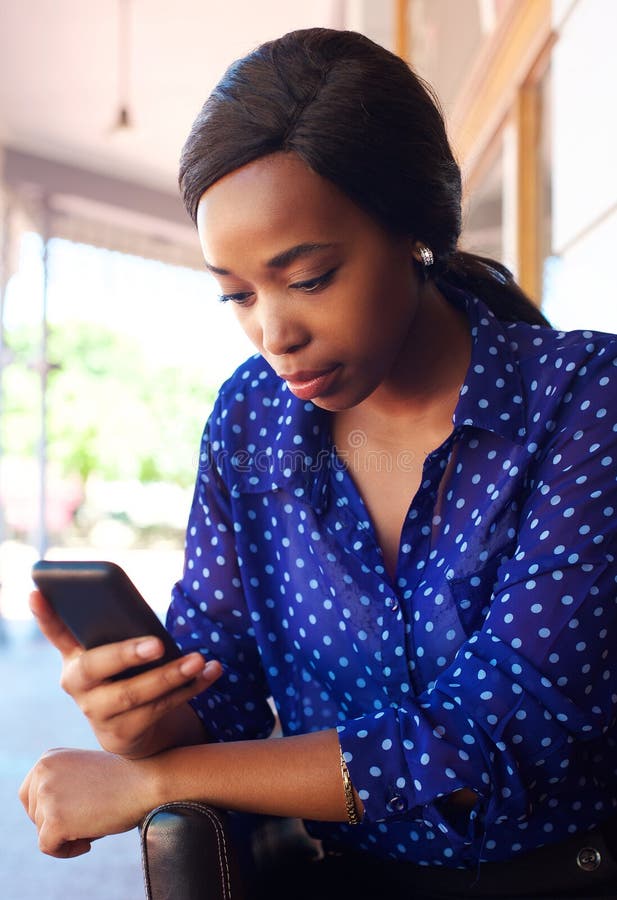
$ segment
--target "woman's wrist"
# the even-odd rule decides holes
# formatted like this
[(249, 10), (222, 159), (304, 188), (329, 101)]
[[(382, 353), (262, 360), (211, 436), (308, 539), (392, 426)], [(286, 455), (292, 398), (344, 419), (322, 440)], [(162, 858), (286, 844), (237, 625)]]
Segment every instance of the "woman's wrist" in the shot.
[[(198, 800), (209, 802), (206, 780), (203, 776), (203, 769), (206, 765), (204, 754), (208, 749), (206, 744), (199, 747), (199, 757), (190, 754), (187, 758), (186, 752), (189, 748), (184, 746), (171, 748), (140, 759), (126, 760), (128, 765), (135, 766), (143, 792), (148, 804), (148, 810), (167, 803), (180, 800)], [(200, 774), (196, 776), (196, 767)]]

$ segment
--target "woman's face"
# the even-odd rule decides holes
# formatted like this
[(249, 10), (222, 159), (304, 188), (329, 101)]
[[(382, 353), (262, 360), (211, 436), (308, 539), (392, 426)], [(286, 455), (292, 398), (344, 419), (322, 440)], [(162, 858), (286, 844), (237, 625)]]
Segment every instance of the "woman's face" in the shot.
[(418, 305), (418, 283), (414, 270), (411, 240), (393, 237), (332, 184), (309, 169), (295, 154), (279, 154), (261, 158), (223, 177), (205, 192), (198, 207), (197, 225), (207, 268), (217, 278), (223, 300), (231, 303), (240, 324), (253, 344), (296, 396), (332, 411), (354, 407), (396, 376)]

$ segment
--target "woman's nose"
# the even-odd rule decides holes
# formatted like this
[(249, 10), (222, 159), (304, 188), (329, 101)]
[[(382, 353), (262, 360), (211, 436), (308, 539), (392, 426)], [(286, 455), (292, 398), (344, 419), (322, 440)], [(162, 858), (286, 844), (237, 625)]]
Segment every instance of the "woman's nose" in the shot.
[(309, 337), (307, 329), (296, 315), (288, 308), (283, 310), (281, 307), (290, 305), (290, 301), (286, 297), (286, 303), (264, 303), (261, 312), (261, 341), (264, 351), (268, 354), (274, 356), (281, 356), (293, 352), (308, 343)]

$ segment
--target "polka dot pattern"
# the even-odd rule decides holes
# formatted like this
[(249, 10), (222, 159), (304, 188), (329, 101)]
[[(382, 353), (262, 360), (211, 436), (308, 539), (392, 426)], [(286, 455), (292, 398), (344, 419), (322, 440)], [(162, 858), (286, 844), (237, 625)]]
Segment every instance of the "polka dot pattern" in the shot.
[[(350, 476), (332, 445), (328, 414), (293, 397), (259, 356), (247, 361), (223, 387), (204, 435), (196, 490), (188, 528), (184, 576), (175, 588), (167, 623), (183, 650), (197, 649), (222, 661), (225, 675), (193, 704), (217, 740), (264, 737), (272, 730), (271, 695), (286, 735), (337, 727), (351, 776), (367, 811), (362, 826), (311, 823), (314, 835), (388, 857), (408, 859), (424, 865), (467, 866), (478, 860), (498, 860), (595, 825), (617, 808), (617, 670), (610, 647), (617, 627), (616, 544), (617, 464), (617, 342), (615, 337), (588, 332), (565, 333), (497, 321), (480, 301), (452, 294), (451, 301), (467, 308), (473, 344), (471, 364), (456, 408), (451, 436), (425, 460), (422, 486), (411, 502), (403, 529), (395, 578), (388, 577), (370, 518)], [(454, 812), (444, 798), (466, 786), (479, 798), (471, 813)]]

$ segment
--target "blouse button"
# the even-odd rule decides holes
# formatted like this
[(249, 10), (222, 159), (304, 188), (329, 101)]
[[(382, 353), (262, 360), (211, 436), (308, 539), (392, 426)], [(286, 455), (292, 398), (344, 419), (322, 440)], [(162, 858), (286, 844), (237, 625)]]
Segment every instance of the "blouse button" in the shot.
[(404, 797), (398, 795), (393, 796), (389, 802), (389, 807), (396, 812), (404, 812), (407, 808), (407, 803)]
[(398, 602), (392, 597), (387, 597), (385, 601), (386, 607), (390, 609), (392, 612), (396, 612), (398, 610), (399, 606)]
[(601, 854), (596, 848), (590, 847), (584, 847), (579, 852), (577, 856), (577, 864), (580, 869), (587, 872), (592, 872), (600, 866), (601, 862)]

